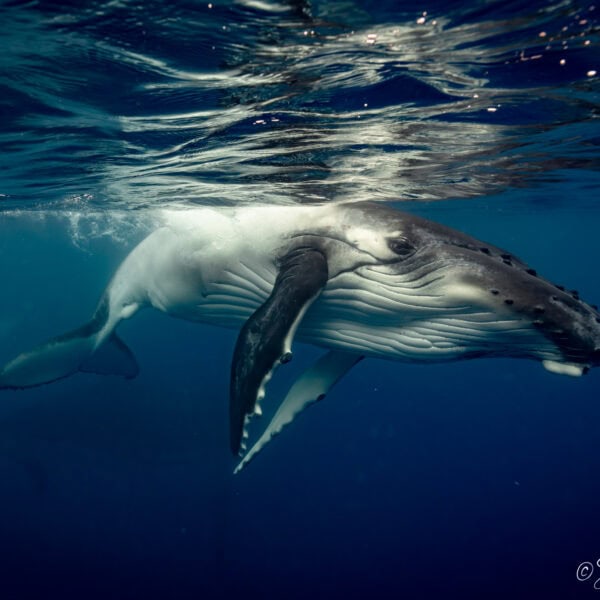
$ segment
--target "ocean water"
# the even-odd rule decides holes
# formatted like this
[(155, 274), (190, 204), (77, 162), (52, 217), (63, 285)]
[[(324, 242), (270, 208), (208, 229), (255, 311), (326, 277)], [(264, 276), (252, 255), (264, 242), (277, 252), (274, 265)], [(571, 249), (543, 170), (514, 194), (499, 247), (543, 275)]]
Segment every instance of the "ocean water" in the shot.
[[(378, 200), (453, 226), (516, 253), (549, 279), (577, 288), (589, 302), (600, 303), (599, 45), (600, 4), (569, 1), (449, 1), (271, 0), (140, 2), (125, 0), (75, 2), (2, 0), (0, 12), (0, 364), (45, 339), (87, 322), (110, 276), (130, 250), (152, 229), (162, 208)], [(227, 385), (236, 332), (179, 321), (148, 310), (122, 325), (119, 332), (136, 354), (142, 373), (132, 380), (82, 374), (36, 389), (0, 392), (0, 599), (271, 598), (600, 598), (593, 584), (600, 576), (600, 373), (574, 378), (551, 375), (534, 361), (494, 359), (423, 366), (365, 359), (320, 404), (306, 412), (238, 476), (228, 449)], [(297, 345), (294, 361), (268, 387), (273, 404), (296, 374), (319, 353), (313, 347)], [(578, 566), (587, 560), (595, 570), (586, 581), (577, 581)]]

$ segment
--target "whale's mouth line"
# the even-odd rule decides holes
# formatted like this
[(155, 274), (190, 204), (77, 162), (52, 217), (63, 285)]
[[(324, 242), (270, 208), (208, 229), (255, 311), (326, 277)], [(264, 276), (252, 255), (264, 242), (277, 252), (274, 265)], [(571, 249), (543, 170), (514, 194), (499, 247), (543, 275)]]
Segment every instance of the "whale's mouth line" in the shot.
[[(300, 335), (331, 345), (376, 356), (393, 355), (402, 360), (423, 360), (430, 351), (434, 360), (440, 355), (445, 360), (475, 355), (488, 356), (520, 356), (540, 360), (550, 372), (572, 375), (582, 375), (600, 361), (600, 351), (596, 353), (597, 361), (581, 349), (571, 345), (568, 339), (561, 340), (541, 330), (535, 317), (506, 302), (498, 301), (487, 280), (480, 286), (472, 282), (461, 280), (464, 265), (446, 263), (427, 256), (414, 254), (395, 266), (384, 263), (363, 265), (332, 277), (323, 293), (325, 304), (314, 307), (328, 332), (319, 331), (318, 322), (309, 318)], [(374, 328), (378, 331), (373, 335), (368, 328)], [(461, 270), (453, 272), (453, 265)]]

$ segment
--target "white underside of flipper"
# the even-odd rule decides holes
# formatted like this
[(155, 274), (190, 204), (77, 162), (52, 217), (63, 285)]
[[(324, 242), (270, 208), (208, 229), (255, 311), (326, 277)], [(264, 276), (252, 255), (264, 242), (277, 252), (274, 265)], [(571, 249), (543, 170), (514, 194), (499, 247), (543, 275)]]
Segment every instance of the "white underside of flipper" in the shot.
[(262, 435), (247, 453), (235, 469), (233, 473), (239, 473), (268, 443), (275, 436), (287, 425), (291, 423), (297, 415), (310, 405), (321, 399), (337, 382), (347, 372), (362, 358), (355, 354), (330, 351), (322, 357), (299, 377), (293, 385)]

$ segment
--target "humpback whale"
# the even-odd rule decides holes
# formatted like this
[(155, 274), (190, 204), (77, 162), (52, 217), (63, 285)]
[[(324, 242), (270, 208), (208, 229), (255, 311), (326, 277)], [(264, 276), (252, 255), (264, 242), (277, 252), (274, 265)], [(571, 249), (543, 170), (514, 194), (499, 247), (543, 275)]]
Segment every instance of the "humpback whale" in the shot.
[[(600, 364), (600, 313), (576, 293), (552, 284), (511, 253), (443, 225), (379, 204), (368, 202), (319, 206), (262, 206), (230, 208), (200, 208), (164, 211), (164, 223), (136, 246), (120, 265), (102, 296), (90, 321), (10, 360), (0, 372), (0, 388), (13, 389), (42, 385), (81, 371), (135, 377), (138, 372), (137, 359), (115, 331), (119, 323), (145, 307), (153, 307), (175, 317), (240, 329), (231, 363), (229, 402), (231, 451), (242, 458), (235, 471), (239, 471), (301, 411), (324, 396), (364, 356), (420, 363), (487, 357), (512, 357), (539, 360), (548, 371), (577, 376)], [(327, 352), (293, 383), (260, 438), (247, 451), (249, 418), (260, 413), (266, 386), (276, 368), (290, 361), (294, 339), (325, 348)]]

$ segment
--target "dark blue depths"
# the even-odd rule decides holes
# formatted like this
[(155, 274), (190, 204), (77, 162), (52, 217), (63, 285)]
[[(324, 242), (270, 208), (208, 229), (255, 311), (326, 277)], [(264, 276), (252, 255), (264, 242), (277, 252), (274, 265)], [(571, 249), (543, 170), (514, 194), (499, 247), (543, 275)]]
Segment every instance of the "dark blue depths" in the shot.
[[(4, 38), (0, 195), (0, 364), (39, 341), (86, 322), (114, 269), (146, 230), (133, 224), (138, 215), (172, 202), (208, 204), (349, 199), (411, 200), (398, 205), (509, 249), (551, 279), (577, 289), (590, 302), (600, 303), (598, 178), (597, 79), (587, 73), (598, 67), (597, 18), (587, 4), (431, 2), (418, 7), (395, 3), (327, 2), (243, 3), (148, 5), (143, 9), (130, 3), (2, 3)], [(594, 577), (578, 583), (577, 566), (600, 559), (599, 476), (600, 375), (595, 371), (580, 379), (552, 375), (532, 361), (486, 360), (429, 366), (366, 360), (270, 445), (242, 474), (233, 477), (227, 437), (227, 385), (235, 332), (181, 322), (147, 310), (120, 329), (143, 369), (135, 381), (81, 375), (30, 391), (2, 393), (0, 407), (0, 598), (15, 598), (594, 598)], [(268, 386), (271, 410), (292, 379), (319, 351), (299, 345), (293, 361)], [(411, 29), (424, 12), (444, 25), (435, 40)]]

